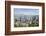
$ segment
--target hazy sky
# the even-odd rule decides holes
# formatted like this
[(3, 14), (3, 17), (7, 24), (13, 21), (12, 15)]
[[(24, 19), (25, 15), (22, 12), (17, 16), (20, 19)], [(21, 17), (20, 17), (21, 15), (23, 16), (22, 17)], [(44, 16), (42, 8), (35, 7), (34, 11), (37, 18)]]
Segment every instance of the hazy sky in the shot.
[(39, 9), (30, 9), (26, 8), (28, 9), (24, 8), (14, 8), (14, 14), (19, 14), (30, 15), (39, 15)]

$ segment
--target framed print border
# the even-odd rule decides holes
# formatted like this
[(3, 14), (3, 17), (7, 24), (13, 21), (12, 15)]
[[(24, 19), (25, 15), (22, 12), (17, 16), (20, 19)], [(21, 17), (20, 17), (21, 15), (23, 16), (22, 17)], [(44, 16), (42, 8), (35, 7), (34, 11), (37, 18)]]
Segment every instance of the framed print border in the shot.
[[(12, 35), (25, 34), (29, 34), (40, 33), (44, 33), (45, 31), (45, 4), (43, 3), (29, 2), (25, 2), (15, 1), (5, 1), (5, 35)], [(24, 6), (22, 5), (31, 6), (41, 6), (42, 8), (42, 30), (35, 30), (23, 31), (18, 31), (12, 32), (10, 31), (11, 29), (10, 30), (11, 26), (11, 22), (10, 24), (11, 20), (11, 8), (10, 10), (11, 6), (10, 8), (11, 5), (20, 5)]]

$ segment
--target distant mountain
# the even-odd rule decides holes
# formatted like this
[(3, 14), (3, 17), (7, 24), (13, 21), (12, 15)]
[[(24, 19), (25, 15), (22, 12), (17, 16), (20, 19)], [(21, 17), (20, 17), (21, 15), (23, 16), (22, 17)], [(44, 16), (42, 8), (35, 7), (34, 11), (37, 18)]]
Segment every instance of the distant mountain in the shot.
[(39, 17), (39, 15), (17, 15), (13, 16), (16, 18), (20, 18), (20, 17), (24, 18), (25, 17), (29, 18), (34, 17)]

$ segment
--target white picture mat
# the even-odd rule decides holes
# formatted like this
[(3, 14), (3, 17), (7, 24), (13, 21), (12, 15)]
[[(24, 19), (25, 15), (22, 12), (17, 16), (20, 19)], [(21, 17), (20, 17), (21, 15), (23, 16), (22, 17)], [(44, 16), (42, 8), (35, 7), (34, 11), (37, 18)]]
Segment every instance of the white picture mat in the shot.
[[(42, 30), (42, 7), (40, 6), (24, 6), (20, 5), (22, 6), (18, 5), (11, 5), (11, 31), (22, 31), (33, 30)], [(14, 27), (14, 8), (24, 8), (35, 9), (39, 9), (39, 27)]]

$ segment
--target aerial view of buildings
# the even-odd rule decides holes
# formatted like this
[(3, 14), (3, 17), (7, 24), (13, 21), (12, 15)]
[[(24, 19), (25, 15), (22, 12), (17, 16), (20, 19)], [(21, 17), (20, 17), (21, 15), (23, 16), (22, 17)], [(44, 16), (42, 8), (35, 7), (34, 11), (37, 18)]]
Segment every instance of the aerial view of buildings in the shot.
[(14, 16), (14, 27), (32, 27), (39, 26), (39, 16), (38, 9), (20, 9), (22, 8), (18, 9), (17, 8), (13, 11), (15, 11)]

